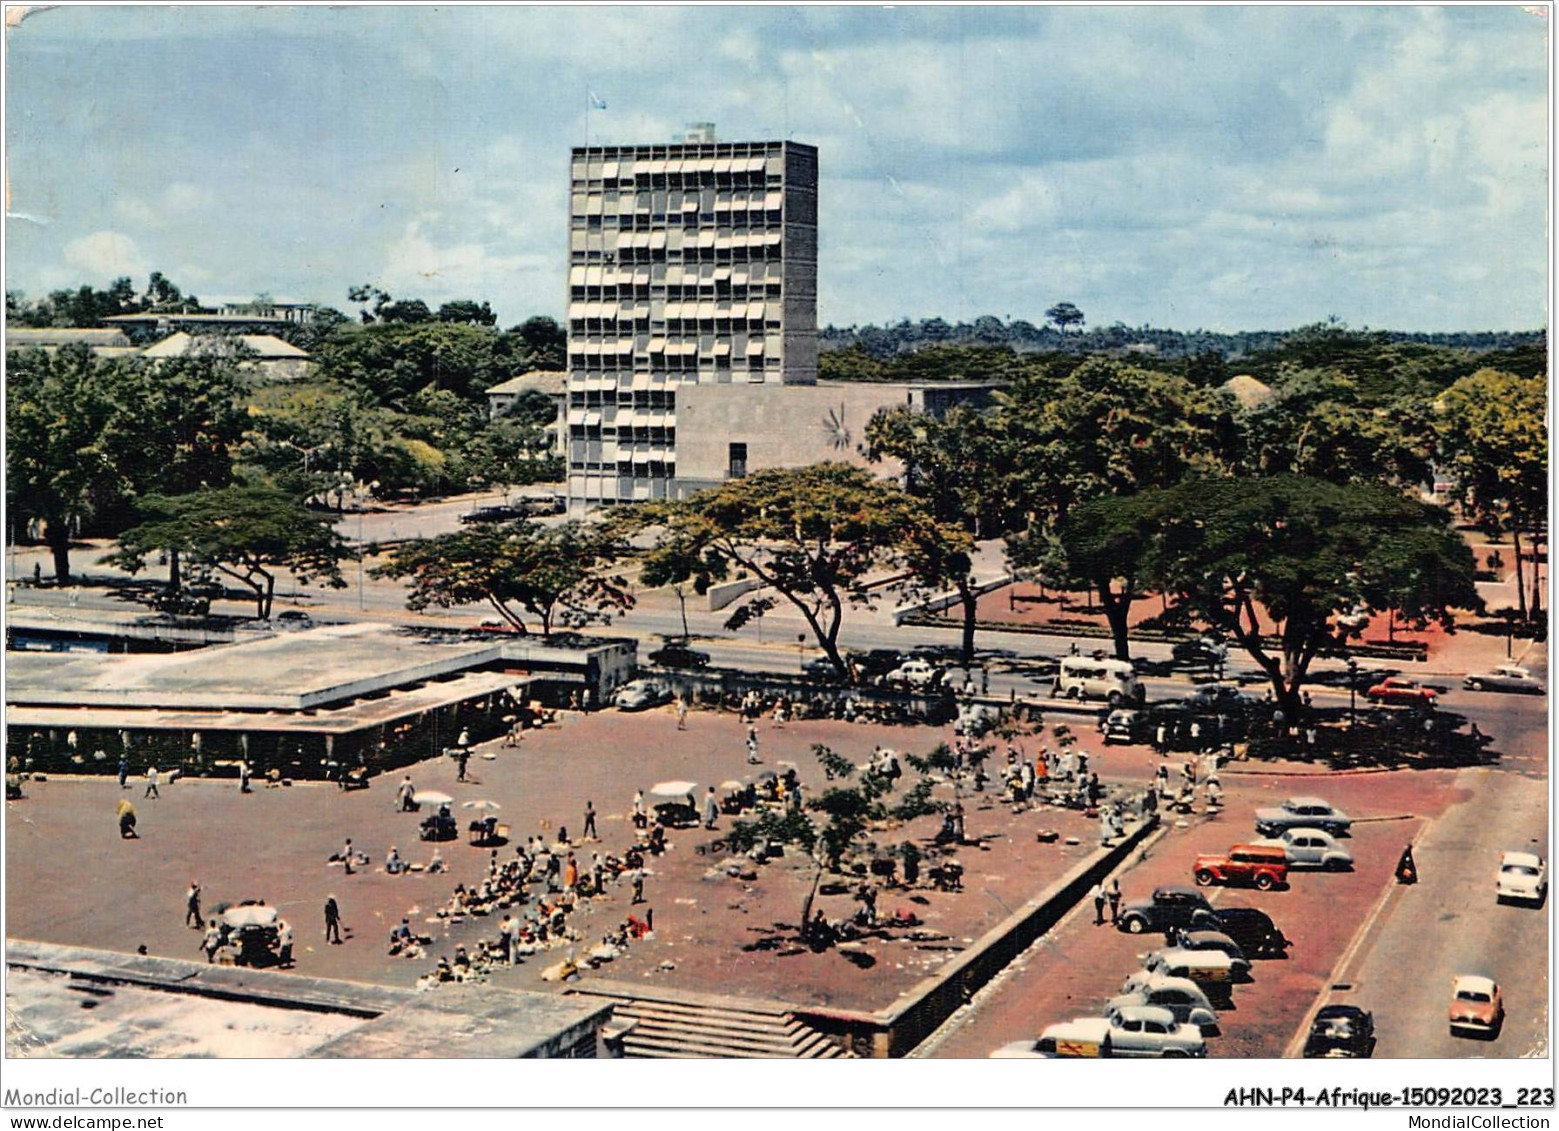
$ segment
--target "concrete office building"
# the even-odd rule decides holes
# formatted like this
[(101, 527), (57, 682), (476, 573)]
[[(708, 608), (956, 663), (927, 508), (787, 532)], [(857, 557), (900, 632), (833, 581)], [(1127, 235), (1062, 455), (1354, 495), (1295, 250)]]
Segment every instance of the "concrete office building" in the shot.
[(714, 142), (710, 130), (702, 128), (690, 140), (673, 144), (576, 148), (572, 151), (568, 328), (568, 491), (572, 510), (617, 502), (679, 497), (677, 388), (760, 385), (773, 390), (816, 383), (817, 149), (791, 141)]

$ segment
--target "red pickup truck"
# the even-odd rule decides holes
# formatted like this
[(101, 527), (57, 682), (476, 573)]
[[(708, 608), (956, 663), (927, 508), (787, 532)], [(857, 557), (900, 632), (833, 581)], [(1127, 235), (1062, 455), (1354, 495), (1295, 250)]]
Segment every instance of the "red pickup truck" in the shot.
[(1252, 885), (1264, 891), (1286, 884), (1287, 866), (1285, 850), (1279, 845), (1236, 844), (1223, 854), (1203, 854), (1198, 856), (1194, 865), (1194, 880), (1200, 886), (1208, 886), (1215, 883)]

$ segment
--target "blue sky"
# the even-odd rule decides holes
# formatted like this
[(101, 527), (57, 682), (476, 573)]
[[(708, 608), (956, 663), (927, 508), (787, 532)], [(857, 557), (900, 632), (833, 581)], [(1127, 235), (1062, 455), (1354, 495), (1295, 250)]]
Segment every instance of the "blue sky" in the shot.
[(29, 293), (159, 269), (203, 297), (245, 297), (261, 291), (348, 308), (347, 287), (370, 281), (401, 297), (489, 299), (505, 325), (564, 306), (567, 151), (584, 140), (587, 89), (609, 104), (589, 117), (592, 141), (666, 141), (692, 120), (713, 120), (723, 140), (787, 136), (821, 147), (819, 322), (839, 325), (929, 316), (1042, 318), (1046, 306), (1069, 299), (1094, 323), (1223, 329), (1285, 328), (1335, 315), (1351, 325), (1428, 330), (1538, 328), (1546, 323), (1547, 19), (1519, 8), (1261, 7), (1237, 8), (638, 8), (65, 8), (39, 12), (7, 32), (7, 287)]

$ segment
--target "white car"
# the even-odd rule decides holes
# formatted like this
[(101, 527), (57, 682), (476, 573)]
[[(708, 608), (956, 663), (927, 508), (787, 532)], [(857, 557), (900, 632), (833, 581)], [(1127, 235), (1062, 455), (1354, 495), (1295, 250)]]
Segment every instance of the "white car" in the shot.
[(1188, 979), (1153, 976), (1136, 991), (1114, 997), (1106, 1003), (1105, 1014), (1131, 1006), (1153, 1006), (1169, 1010), (1177, 1020), (1203, 1029), (1217, 1027), (1218, 1014), (1201, 987)]
[(620, 711), (634, 711), (647, 709), (670, 701), (671, 697), (670, 688), (656, 681), (647, 679), (639, 679), (628, 682), (619, 688), (614, 698), (614, 704)]
[(1308, 867), (1329, 870), (1350, 870), (1353, 866), (1353, 859), (1350, 852), (1328, 833), (1318, 828), (1289, 828), (1279, 836), (1256, 840), (1257, 844), (1282, 847), (1285, 852), (1287, 863), (1291, 868)]
[(887, 673), (882, 682), (890, 685), (901, 684), (919, 688), (932, 686), (942, 679), (942, 671), (925, 660), (913, 659), (904, 663)]
[(1110, 1026), (1110, 1052), (1115, 1057), (1206, 1057), (1206, 1043), (1198, 1026), (1177, 1021), (1169, 1009), (1142, 1005), (1113, 1007), (1107, 1015)]
[(1497, 881), (1497, 902), (1524, 902), (1541, 906), (1546, 897), (1548, 885), (1546, 863), (1540, 855), (1524, 852), (1506, 852), (1502, 854)]
[(1352, 822), (1351, 818), (1322, 799), (1314, 797), (1295, 797), (1286, 799), (1281, 806), (1258, 809), (1255, 814), (1255, 829), (1260, 836), (1273, 837), (1290, 828), (1317, 828), (1334, 835), (1348, 831)]
[(1071, 1021), (1048, 1026), (1037, 1039), (1019, 1041), (1000, 1046), (989, 1054), (990, 1059), (1051, 1059), (1108, 1057), (1112, 1055), (1112, 1030), (1109, 1022), (1101, 1018), (1076, 1018)]
[(1500, 665), (1487, 672), (1470, 674), (1463, 680), (1463, 686), (1470, 691), (1494, 691), (1524, 694), (1544, 694), (1544, 687), (1527, 669), (1513, 665)]

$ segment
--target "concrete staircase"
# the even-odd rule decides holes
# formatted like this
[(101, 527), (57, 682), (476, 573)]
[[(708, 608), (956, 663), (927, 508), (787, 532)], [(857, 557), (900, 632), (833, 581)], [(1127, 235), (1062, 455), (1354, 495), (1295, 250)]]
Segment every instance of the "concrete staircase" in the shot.
[(734, 1058), (829, 1059), (846, 1057), (846, 1051), (779, 1005), (713, 995), (645, 991), (636, 987), (610, 987), (599, 983), (578, 993), (612, 998), (616, 1002), (612, 1025), (630, 1026), (622, 1039), (625, 1058)]

